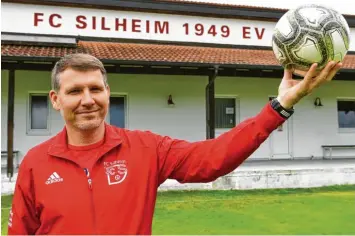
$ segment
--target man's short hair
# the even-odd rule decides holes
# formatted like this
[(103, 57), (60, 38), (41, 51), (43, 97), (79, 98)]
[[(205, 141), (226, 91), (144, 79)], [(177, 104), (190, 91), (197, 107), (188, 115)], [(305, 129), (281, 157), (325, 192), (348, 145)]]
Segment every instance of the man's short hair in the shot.
[(57, 62), (52, 70), (51, 77), (51, 85), (53, 90), (58, 91), (60, 88), (60, 81), (59, 74), (69, 68), (74, 70), (86, 72), (87, 71), (95, 70), (99, 69), (102, 73), (105, 86), (107, 86), (108, 85), (107, 80), (107, 74), (105, 69), (104, 66), (100, 60), (93, 56), (89, 54), (78, 53), (76, 54), (70, 54), (66, 55), (63, 57)]

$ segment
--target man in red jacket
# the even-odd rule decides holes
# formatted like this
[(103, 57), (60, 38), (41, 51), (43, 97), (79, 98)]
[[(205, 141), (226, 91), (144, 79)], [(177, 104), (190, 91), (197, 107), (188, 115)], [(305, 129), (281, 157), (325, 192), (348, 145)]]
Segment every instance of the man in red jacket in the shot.
[(110, 89), (107, 83), (106, 72), (102, 63), (93, 56), (82, 54), (67, 55), (54, 66), (52, 73), (52, 89), (49, 94), (53, 107), (60, 112), (65, 121), (65, 126), (61, 132), (49, 140), (34, 147), (27, 153), (20, 166), (9, 221), (8, 234), (151, 234), (151, 228), (158, 187), (168, 178), (184, 183), (193, 182), (209, 182), (234, 170), (262, 144), (267, 137), (293, 113), (292, 107), (303, 97), (324, 82), (331, 80), (342, 64), (331, 62), (316, 77), (316, 65), (312, 66), (302, 81), (293, 80), (291, 71), (286, 70), (280, 85), (278, 98), (267, 104), (256, 116), (246, 120), (234, 128), (215, 139), (197, 142), (189, 142), (162, 136), (145, 131), (131, 131), (111, 126), (104, 122), (109, 106)]

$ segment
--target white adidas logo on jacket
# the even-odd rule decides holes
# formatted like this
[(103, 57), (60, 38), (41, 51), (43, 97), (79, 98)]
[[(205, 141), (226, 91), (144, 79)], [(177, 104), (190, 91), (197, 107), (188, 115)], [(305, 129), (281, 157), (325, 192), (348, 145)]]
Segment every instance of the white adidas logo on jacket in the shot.
[(54, 183), (61, 182), (63, 182), (63, 178), (62, 178), (55, 172), (53, 172), (46, 182), (47, 185)]

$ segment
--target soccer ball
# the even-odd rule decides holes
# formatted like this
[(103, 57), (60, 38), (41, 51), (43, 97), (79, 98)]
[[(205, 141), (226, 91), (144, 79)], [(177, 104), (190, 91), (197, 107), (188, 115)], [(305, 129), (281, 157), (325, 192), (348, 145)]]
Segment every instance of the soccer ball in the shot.
[(275, 27), (272, 38), (272, 46), (274, 54), (281, 65), (285, 68), (290, 69), (297, 75), (304, 76), (313, 63), (318, 63), (317, 71), (319, 72), (329, 61), (333, 60), (339, 62), (343, 60), (349, 48), (350, 40), (350, 29), (344, 17), (339, 13), (331, 8), (319, 5), (312, 4), (310, 5), (303, 5), (288, 11), (280, 18)]

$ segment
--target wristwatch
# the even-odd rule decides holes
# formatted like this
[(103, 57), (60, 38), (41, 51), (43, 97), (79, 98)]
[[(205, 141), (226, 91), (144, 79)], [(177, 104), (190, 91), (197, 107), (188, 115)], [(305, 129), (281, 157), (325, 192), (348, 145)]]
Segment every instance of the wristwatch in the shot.
[(271, 100), (271, 105), (274, 110), (279, 113), (279, 115), (286, 119), (287, 119), (294, 113), (294, 109), (293, 108), (289, 109), (286, 109), (283, 107), (281, 105), (277, 99), (278, 98), (275, 98)]

